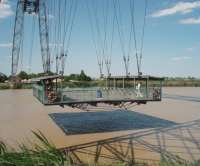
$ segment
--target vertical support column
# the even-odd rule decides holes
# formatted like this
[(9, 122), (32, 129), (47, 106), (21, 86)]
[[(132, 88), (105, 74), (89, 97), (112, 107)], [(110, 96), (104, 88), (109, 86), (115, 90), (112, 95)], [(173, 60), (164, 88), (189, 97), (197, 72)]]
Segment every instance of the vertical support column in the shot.
[(40, 37), (41, 53), (42, 57), (43, 67), (45, 73), (49, 73), (50, 71), (50, 59), (49, 44), (48, 27), (47, 12), (45, 2), (44, 0), (40, 0), (39, 3), (39, 31)]
[(131, 163), (129, 164), (134, 165), (135, 163), (135, 155), (134, 150), (133, 141), (131, 137), (129, 143), (130, 144), (131, 152), (131, 162), (130, 160)]
[(22, 0), (18, 0), (17, 5), (15, 20), (14, 31), (13, 37), (12, 56), (12, 63), (11, 70), (12, 68), (11, 74), (13, 78), (13, 80), (17, 73), (19, 58), (20, 53), (20, 49), (22, 42), (23, 30), (24, 24), (24, 1)]
[(97, 164), (101, 153), (101, 145), (98, 143), (97, 142), (96, 152), (94, 160), (94, 163)]
[(47, 97), (46, 94), (46, 86), (43, 80), (42, 82), (41, 80), (43, 92), (42, 93), (42, 99), (41, 99), (43, 104), (47, 103), (46, 102)]
[(161, 79), (160, 84), (160, 100), (162, 100), (162, 96), (163, 92), (162, 91), (162, 85), (163, 87), (162, 83), (163, 83)]
[(155, 133), (157, 142), (158, 150), (160, 154), (160, 158), (161, 160), (164, 159), (165, 156), (164, 155), (162, 148), (161, 140), (160, 135), (162, 133), (157, 132)]
[(125, 84), (124, 79), (123, 77), (123, 90), (125, 88)]
[(116, 81), (114, 77), (114, 83), (113, 81), (114, 85), (114, 89), (116, 89)]
[(57, 91), (57, 77), (56, 79), (56, 93)]
[(106, 89), (108, 89), (108, 78), (106, 76)]
[(61, 101), (62, 103), (63, 101), (63, 86), (62, 82), (64, 81), (64, 76), (62, 76), (61, 81), (61, 83), (59, 85), (60, 89)]
[(147, 78), (146, 81), (146, 97), (148, 100), (149, 96), (149, 78)]
[(111, 81), (108, 76), (108, 87), (110, 90), (110, 81)]
[(136, 88), (136, 84), (135, 77), (134, 78), (134, 90)]

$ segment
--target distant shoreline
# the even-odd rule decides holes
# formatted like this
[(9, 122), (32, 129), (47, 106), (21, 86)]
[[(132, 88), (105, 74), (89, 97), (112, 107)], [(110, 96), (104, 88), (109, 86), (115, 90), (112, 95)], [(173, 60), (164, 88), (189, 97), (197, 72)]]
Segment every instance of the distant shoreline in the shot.
[[(163, 87), (200, 87), (200, 79), (168, 79), (163, 82)], [(75, 87), (73, 88), (79, 87), (83, 87), (81, 88), (88, 87), (93, 87), (102, 86), (102, 82), (99, 80), (94, 80), (92, 81), (82, 81), (71, 83), (73, 82), (64, 81), (63, 83), (64, 87)], [(0, 90), (13, 89), (30, 89), (32, 88), (32, 84), (30, 83), (21, 83), (16, 86), (17, 87), (11, 88), (9, 83), (0, 83)]]

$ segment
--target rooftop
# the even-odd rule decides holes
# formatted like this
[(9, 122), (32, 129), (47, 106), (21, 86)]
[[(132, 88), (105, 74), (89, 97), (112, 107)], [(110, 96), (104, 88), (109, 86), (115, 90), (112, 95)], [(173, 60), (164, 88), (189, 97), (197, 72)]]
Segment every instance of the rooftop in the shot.
[(36, 78), (31, 80), (34, 84), (34, 82), (39, 82), (45, 80), (47, 80), (52, 79), (50, 80), (62, 77), (59, 75), (52, 75), (50, 76), (45, 76)]

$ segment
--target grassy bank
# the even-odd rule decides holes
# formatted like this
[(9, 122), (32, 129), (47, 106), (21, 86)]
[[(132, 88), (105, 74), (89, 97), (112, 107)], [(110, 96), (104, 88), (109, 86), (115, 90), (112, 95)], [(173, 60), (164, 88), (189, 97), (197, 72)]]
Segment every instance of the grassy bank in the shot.
[(2, 90), (6, 89), (10, 89), (10, 85), (7, 83), (0, 83), (0, 89)]
[(200, 79), (188, 79), (178, 78), (180, 79), (174, 78), (172, 79), (166, 78), (164, 82), (163, 81), (163, 86), (170, 87), (170, 86), (177, 87), (200, 87)]
[(33, 132), (33, 133), (38, 140), (39, 140), (41, 144), (40, 145), (36, 144), (32, 144), (32, 148), (30, 149), (25, 145), (23, 144), (19, 145), (18, 149), (17, 151), (13, 149), (10, 152), (3, 142), (0, 142), (0, 166), (64, 166), (64, 162), (65, 160), (63, 154), (58, 150), (51, 144), (49, 142), (44, 136), (41, 132), (35, 133), (37, 132)]
[(13, 86), (15, 87), (10, 87), (12, 86), (8, 83), (0, 83), (0, 90), (13, 89), (31, 89), (32, 87), (32, 85), (31, 84), (27, 84), (21, 83), (19, 85), (19, 83), (15, 85)]
[[(4, 143), (0, 141), (0, 166), (66, 166), (71, 165), (69, 166), (74, 166), (77, 164), (73, 164), (71, 160), (68, 159), (64, 153), (59, 150), (57, 150), (55, 146), (49, 142), (43, 134), (39, 131), (40, 132), (32, 132), (39, 141), (39, 145), (34, 143), (31, 145), (31, 149), (26, 146), (27, 145), (21, 144), (20, 144), (17, 151), (13, 149), (9, 150), (8, 149)], [(199, 166), (200, 162), (192, 163), (181, 163), (177, 163), (169, 159), (165, 159), (161, 161), (160, 160), (159, 166)], [(146, 163), (120, 163), (116, 164), (110, 164), (106, 166), (124, 166), (128, 165), (137, 166), (150, 166)], [(92, 166), (92, 165), (97, 166), (97, 164), (89, 164)], [(85, 166), (89, 166), (86, 163)]]

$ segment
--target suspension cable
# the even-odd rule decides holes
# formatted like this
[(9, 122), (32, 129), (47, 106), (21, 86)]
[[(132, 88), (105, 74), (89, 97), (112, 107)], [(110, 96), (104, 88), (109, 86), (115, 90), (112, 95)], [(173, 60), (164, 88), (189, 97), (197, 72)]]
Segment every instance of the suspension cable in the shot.
[(122, 48), (123, 59), (125, 67), (126, 76), (130, 75), (129, 74), (129, 69), (130, 57), (131, 49), (132, 35), (134, 26), (131, 24), (130, 32), (129, 37), (128, 45), (128, 49), (126, 52), (124, 41), (125, 43), (124, 39), (124, 35), (122, 25), (122, 14), (121, 12), (119, 0), (117, 1), (113, 0), (113, 4), (115, 12), (116, 22), (117, 22), (118, 32), (120, 40), (121, 50)]
[(94, 22), (92, 15), (92, 13), (90, 9), (88, 1), (86, 1), (86, 5), (88, 13), (89, 22), (92, 34), (92, 41), (94, 45), (95, 50), (97, 58), (97, 62), (99, 67), (100, 77), (103, 77), (103, 62), (100, 56), (100, 51), (99, 47), (100, 47), (97, 43), (97, 41), (95, 39), (96, 34), (94, 28), (93, 22)]
[(130, 4), (131, 18), (131, 23), (133, 30), (134, 44), (136, 53), (138, 51), (137, 48), (136, 32), (135, 27), (135, 16), (134, 18), (135, 10), (135, 1), (134, 0), (130, 0)]
[(145, 31), (146, 21), (147, 7), (147, 0), (145, 0), (145, 11), (143, 23), (142, 35), (141, 40), (141, 46), (140, 51), (141, 55), (140, 53), (139, 66), (139, 70), (140, 68), (139, 72), (141, 72), (138, 74), (142, 74), (141, 71), (142, 60), (143, 52), (144, 39)]
[[(106, 0), (107, 1), (104, 0), (102, 3), (102, 11), (101, 13), (97, 7), (99, 5), (96, 3), (92, 3), (93, 7), (92, 10), (89, 6), (88, 0), (87, 3), (86, 2), (88, 12), (89, 20), (90, 25), (92, 33), (92, 41), (94, 45), (95, 50), (97, 57), (98, 64), (100, 73), (100, 77), (104, 76), (103, 75), (103, 67), (105, 62), (105, 64), (108, 76), (110, 75), (111, 61), (113, 44), (114, 32), (114, 14), (111, 22), (112, 26), (111, 24), (111, 33), (109, 33), (110, 28), (109, 24), (110, 24), (109, 10), (111, 5), (110, 6), (110, 2)], [(102, 28), (100, 28), (100, 24), (102, 24)], [(102, 15), (101, 20), (100, 18), (100, 14)]]
[(63, 0), (59, 0), (58, 3), (55, 4), (55, 0), (54, 3), (55, 5), (53, 6), (57, 6), (54, 9), (55, 13), (55, 17), (58, 19), (54, 22), (54, 37), (55, 43), (54, 52), (54, 56), (56, 56), (56, 72), (59, 73), (59, 68), (62, 75), (64, 74), (65, 62), (66, 57), (67, 57), (70, 45), (71, 37), (74, 24), (75, 17), (77, 12), (77, 9), (78, 5), (77, 0), (68, 0), (70, 1)]
[[(123, 33), (121, 28), (120, 30), (121, 25), (120, 27), (121, 23), (120, 19), (121, 21), (120, 17), (121, 19), (120, 15), (121, 17), (121, 12), (119, 0), (113, 0), (115, 15), (116, 21), (118, 29), (119, 39), (120, 37), (120, 42), (122, 50), (123, 56), (126, 56), (124, 43), (123, 38)], [(119, 14), (119, 18), (117, 12), (117, 10)]]
[(114, 39), (115, 27), (115, 14), (113, 10), (112, 24), (112, 30), (111, 37), (110, 50), (110, 59), (112, 59), (113, 43)]
[(109, 4), (107, 0), (105, 4), (105, 1), (102, 2), (104, 2), (103, 7), (103, 20), (104, 32), (103, 47), (102, 53), (104, 58), (105, 58), (105, 53), (107, 49), (107, 44), (106, 46), (107, 42), (107, 31), (108, 17), (108, 10)]
[(20, 66), (21, 68), (21, 72), (23, 69), (23, 63), (24, 49), (24, 45), (23, 47), (24, 43), (24, 28), (23, 26), (22, 33), (22, 37), (20, 49), (21, 53), (21, 62)]
[(65, 49), (65, 52), (68, 54), (69, 49), (70, 45), (71, 37), (74, 24), (75, 18), (77, 12), (78, 4), (76, 0), (76, 4), (75, 2), (73, 13), (72, 16), (71, 23), (68, 36), (67, 45)]
[(136, 58), (137, 63), (138, 75), (142, 75), (141, 68), (142, 59), (143, 51), (144, 40), (145, 30), (146, 22), (147, 6), (147, 0), (145, 0), (145, 3), (144, 16), (142, 29), (141, 44), (140, 50), (139, 51), (141, 52), (138, 52), (137, 43), (136, 35), (135, 22), (134, 14), (135, 12), (135, 3), (134, 3), (135, 1), (132, 2), (132, 0), (130, 0), (130, 4), (131, 16), (133, 27), (134, 40), (135, 44)]
[(91, 26), (92, 36), (92, 41), (94, 45), (97, 57), (98, 63), (99, 61), (99, 59), (98, 59), (100, 55), (99, 51), (97, 47), (97, 44), (95, 38), (95, 33), (93, 24), (93, 20), (91, 11), (89, 7), (88, 1), (86, 1), (86, 5), (88, 13), (90, 28)]
[(142, 35), (141, 40), (141, 47), (140, 51), (142, 54), (143, 49), (144, 39), (145, 31), (146, 21), (147, 9), (148, 3), (147, 5), (147, 0), (145, 0), (145, 11), (143, 23)]

